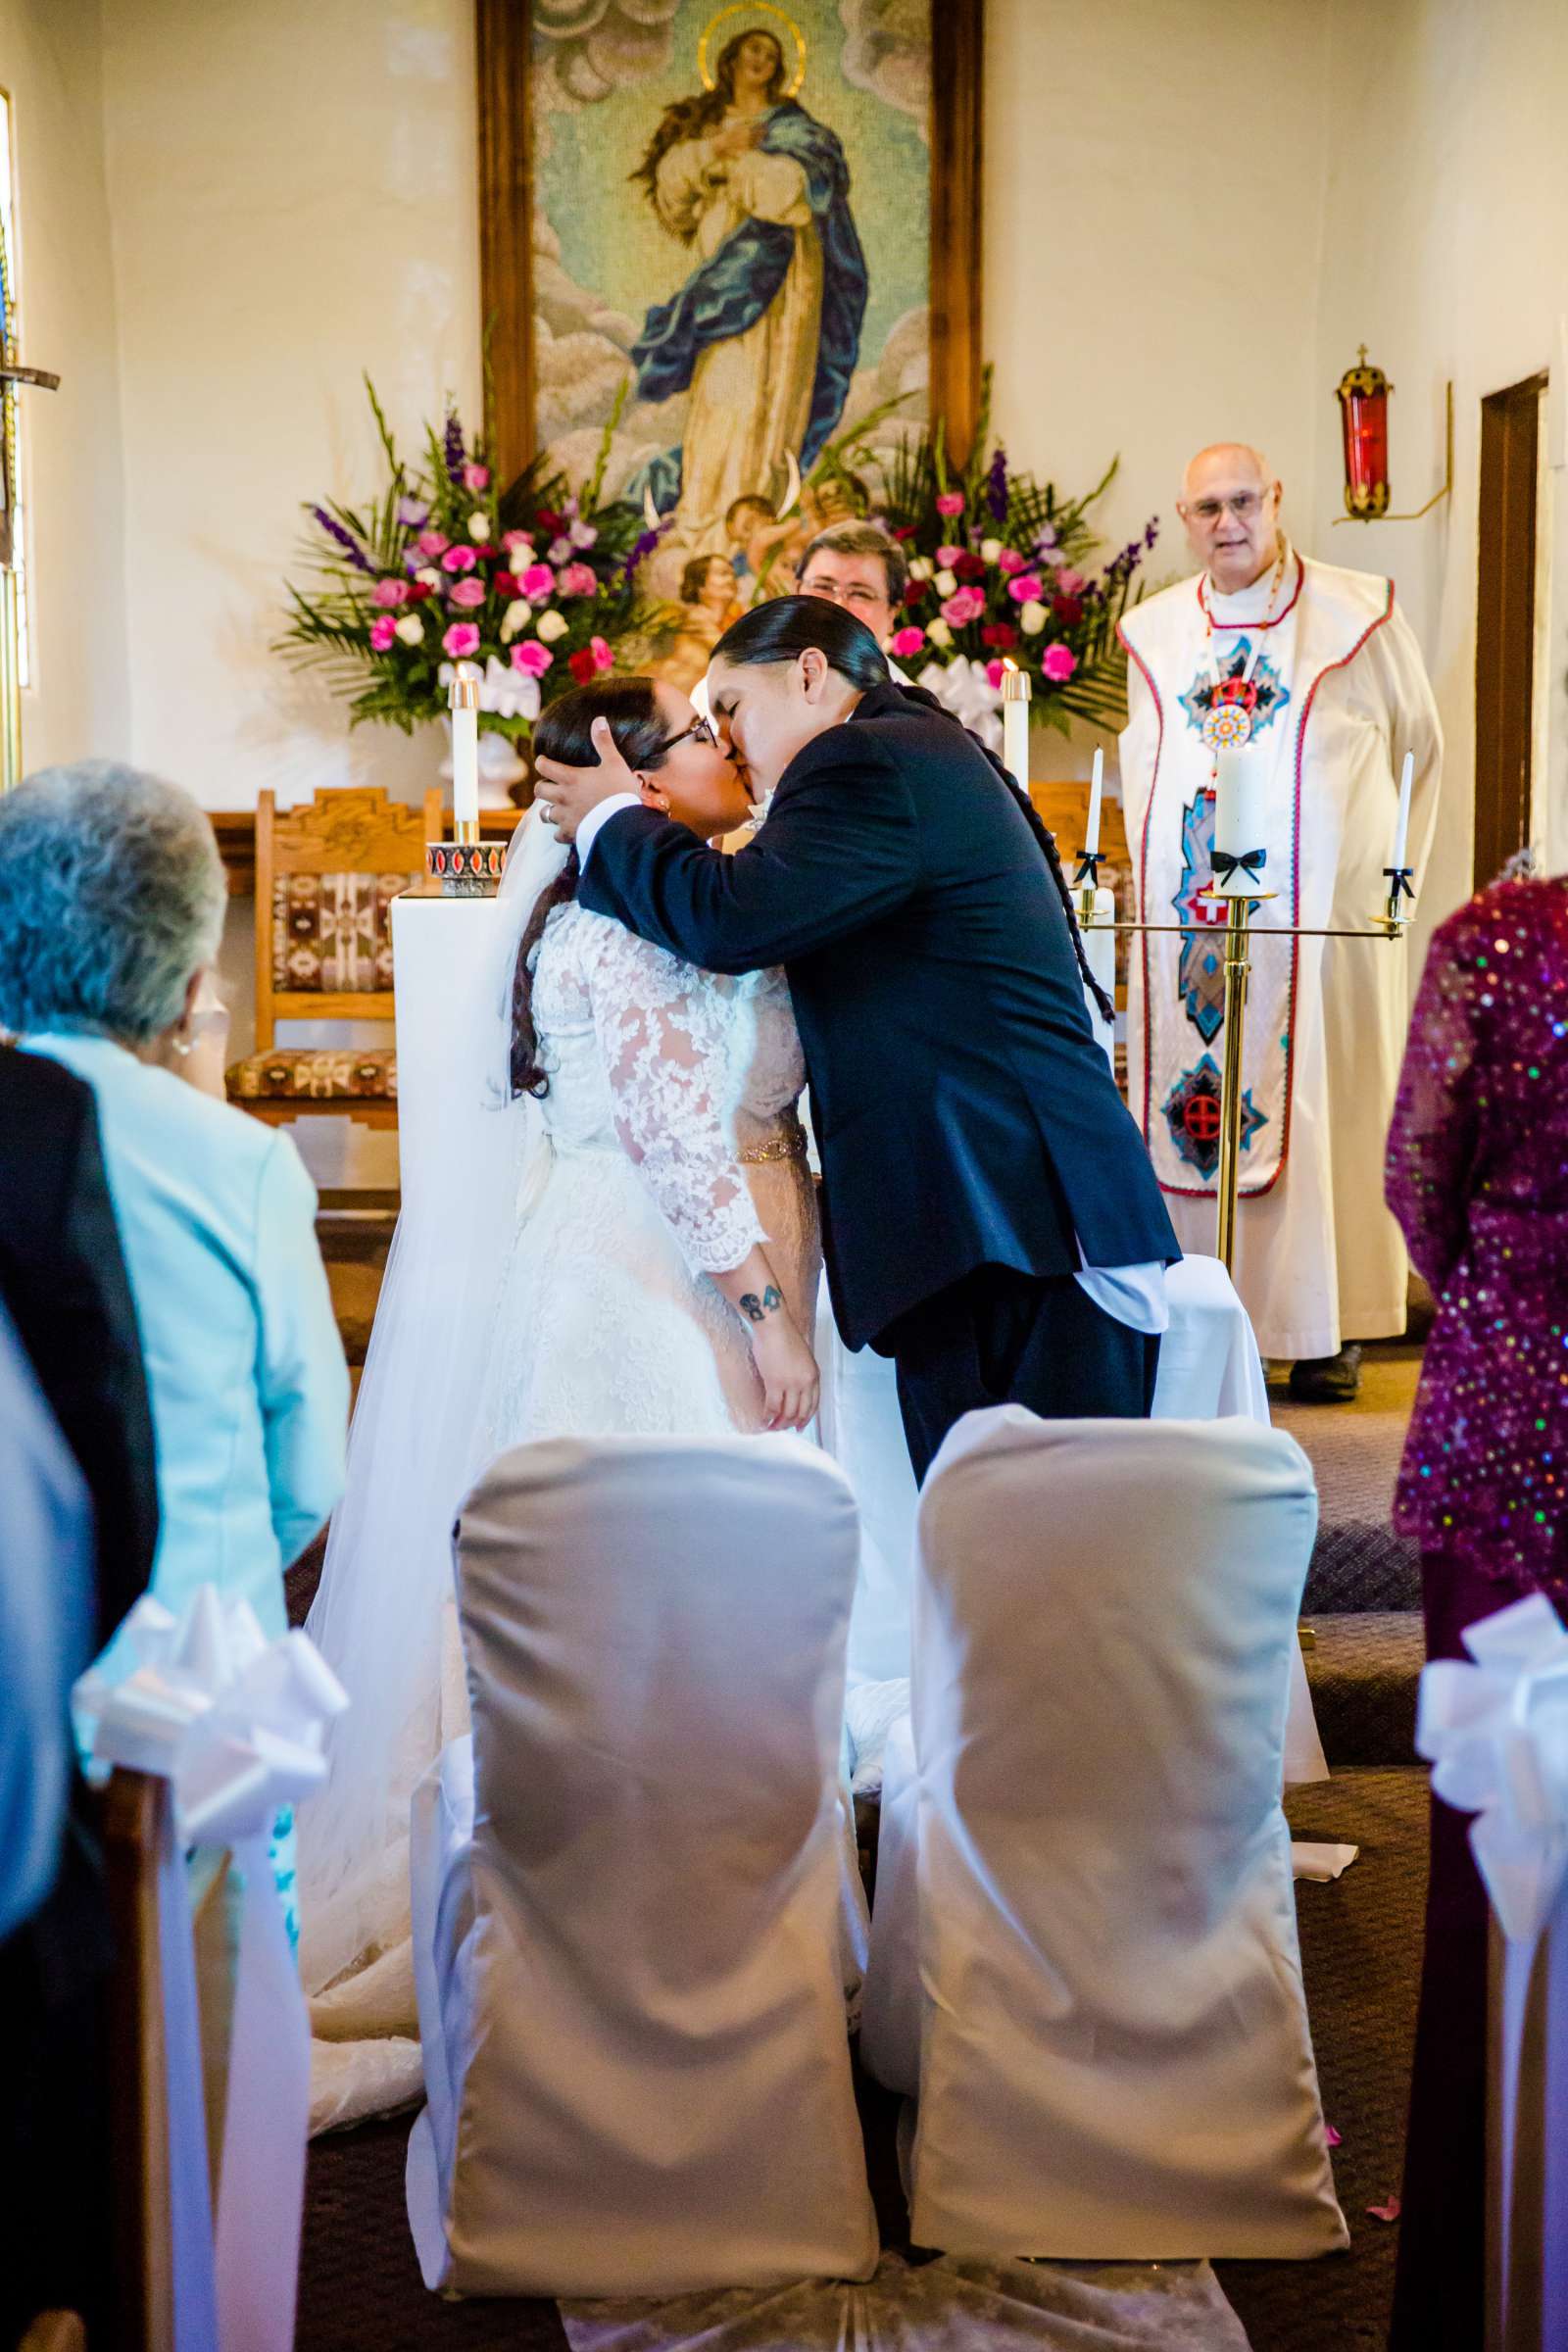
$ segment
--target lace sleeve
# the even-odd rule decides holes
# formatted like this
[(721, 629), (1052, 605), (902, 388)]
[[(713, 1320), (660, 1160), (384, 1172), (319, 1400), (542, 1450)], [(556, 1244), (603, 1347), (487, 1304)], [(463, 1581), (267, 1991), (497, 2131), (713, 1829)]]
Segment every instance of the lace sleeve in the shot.
[(728, 1082), (724, 1006), (707, 976), (612, 922), (585, 958), (594, 1020), (622, 1146), (645, 1180), (693, 1270), (708, 1273), (729, 1272), (765, 1239), (726, 1131), (723, 1114)]
[(1385, 1196), (1406, 1238), (1414, 1263), (1436, 1294), (1442, 1292), (1465, 1247), (1471, 1177), (1478, 1136), (1475, 1092), (1477, 1007), (1488, 1003), (1485, 966), (1476, 960), (1480, 943), (1467, 907), (1435, 934), (1414, 1008), (1387, 1148)]

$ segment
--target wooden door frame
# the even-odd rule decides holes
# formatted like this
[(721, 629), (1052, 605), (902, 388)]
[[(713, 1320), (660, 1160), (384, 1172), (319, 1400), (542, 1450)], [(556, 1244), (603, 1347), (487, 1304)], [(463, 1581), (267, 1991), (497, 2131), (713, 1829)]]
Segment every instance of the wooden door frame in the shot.
[(1483, 397), (1479, 468), (1475, 720), (1473, 883), (1479, 889), (1494, 879), (1504, 861), (1530, 840), (1535, 700), (1537, 494), (1543, 399), (1548, 379), (1544, 371)]
[[(532, 141), (529, 85), (531, 43), (531, 0), (475, 0), (478, 124), (481, 314), (487, 337), (489, 379), (488, 426), (502, 478), (510, 480), (535, 453), (532, 250)], [(960, 464), (968, 457), (979, 416), (981, 380), (981, 243), (984, 0), (931, 0), (933, 44), (930, 206), (931, 415), (946, 419), (947, 452)]]

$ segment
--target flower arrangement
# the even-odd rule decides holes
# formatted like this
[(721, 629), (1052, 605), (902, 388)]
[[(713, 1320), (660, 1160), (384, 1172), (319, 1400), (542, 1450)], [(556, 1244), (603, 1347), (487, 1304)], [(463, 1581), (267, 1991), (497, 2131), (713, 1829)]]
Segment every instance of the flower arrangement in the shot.
[(872, 508), (905, 546), (910, 568), (903, 621), (888, 643), (891, 655), (956, 710), (983, 733), (1000, 732), (995, 715), (1004, 668), (1010, 663), (1029, 672), (1034, 714), (1065, 734), (1075, 717), (1105, 728), (1119, 724), (1125, 709), (1125, 661), (1116, 636), (1116, 622), (1135, 596), (1135, 577), (1158, 534), (1157, 520), (1096, 569), (1098, 540), (1089, 513), (1115, 477), (1116, 463), (1085, 497), (1063, 501), (1052, 485), (1010, 468), (1001, 446), (986, 454), (986, 419), (983, 416), (969, 466), (957, 472), (947, 465), (942, 427), (912, 435), (881, 454), (882, 491)]
[(536, 464), (500, 493), (484, 444), (466, 438), (457, 414), (448, 413), (442, 432), (427, 428), (424, 464), (413, 470), (398, 454), (372, 384), (365, 379), (386, 462), (387, 479), (376, 505), (361, 512), (329, 501), (306, 506), (312, 528), (306, 553), (316, 575), (308, 590), (290, 585), (291, 616), (279, 647), (303, 665), (323, 666), (351, 695), (351, 724), (379, 720), (404, 729), (447, 715), (454, 664), (471, 663), (480, 675), (480, 729), (525, 739), (544, 703), (614, 665), (614, 645), (641, 617), (636, 572), (657, 537), (626, 505), (600, 506), (600, 492), (614, 417), (610, 421), (594, 474), (579, 493)]

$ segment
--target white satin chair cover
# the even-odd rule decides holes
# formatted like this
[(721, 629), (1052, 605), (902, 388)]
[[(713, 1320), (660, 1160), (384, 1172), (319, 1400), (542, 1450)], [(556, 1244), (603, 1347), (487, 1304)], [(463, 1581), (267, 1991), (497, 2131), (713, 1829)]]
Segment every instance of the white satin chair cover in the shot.
[(415, 1961), (428, 2103), (410, 2140), (407, 2206), (426, 2285), (466, 2293), (610, 2296), (872, 2274), (879, 2249), (853, 2092), (840, 1960), (841, 1846), (838, 1767), (846, 1634), (858, 1553), (857, 1510), (843, 1474), (816, 1449), (792, 1437), (736, 1437), (687, 1445), (663, 1439), (556, 1440), (516, 1447), (492, 1465), (464, 1505), (455, 1550), (473, 1724), (471, 1742), (454, 1742), (416, 1791), (412, 1844)]
[(909, 2168), (913, 2242), (956, 2252), (1116, 2260), (1313, 2256), (1348, 2242), (1329, 2166), (1301, 1981), (1281, 1772), (1288, 1649), (1316, 1523), (1311, 1468), (1293, 1440), (1240, 1418), (1216, 1423), (1046, 1422), (1008, 1405), (965, 1417), (945, 1441), (922, 1493), (914, 1613), (913, 1711), (889, 1741), (861, 2052), (874, 2076), (919, 2097)]

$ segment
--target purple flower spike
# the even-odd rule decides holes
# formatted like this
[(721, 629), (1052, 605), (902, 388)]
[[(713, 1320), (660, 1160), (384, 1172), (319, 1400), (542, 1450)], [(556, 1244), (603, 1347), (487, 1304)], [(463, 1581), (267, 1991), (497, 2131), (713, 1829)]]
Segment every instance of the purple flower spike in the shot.
[(1153, 516), (1146, 527), (1144, 535), (1144, 545), (1146, 549), (1152, 550), (1158, 539), (1160, 526), (1158, 516)]
[(324, 532), (344, 550), (353, 564), (362, 571), (371, 573), (374, 568), (351, 533), (321, 507), (318, 506), (312, 509), (313, 515)]
[(999, 445), (994, 454), (987, 480), (986, 495), (989, 511), (994, 520), (1000, 524), (1004, 522), (1008, 514), (1009, 499), (1007, 469), (1004, 450)]
[(461, 483), (465, 460), (465, 453), (462, 429), (458, 416), (452, 412), (446, 419), (444, 453), (449, 477), (454, 484)]

